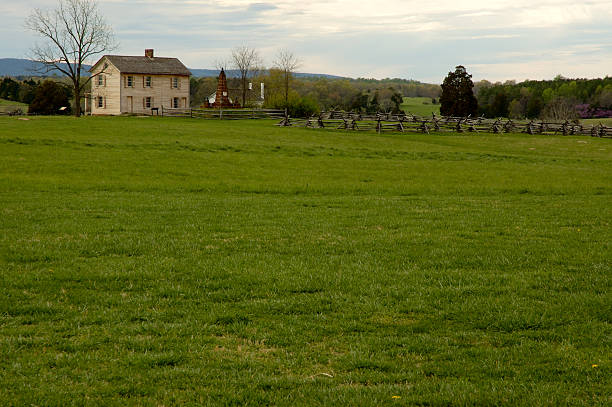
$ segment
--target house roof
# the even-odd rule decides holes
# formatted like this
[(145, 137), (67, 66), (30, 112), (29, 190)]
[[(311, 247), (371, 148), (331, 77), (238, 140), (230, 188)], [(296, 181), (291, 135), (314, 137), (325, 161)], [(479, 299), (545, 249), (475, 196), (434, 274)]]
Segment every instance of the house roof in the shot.
[(191, 73), (177, 58), (157, 57), (151, 58), (144, 56), (131, 56), (105, 55), (93, 66), (96, 66), (99, 62), (105, 58), (109, 60), (120, 72), (125, 73), (152, 74), (158, 74), (191, 75)]

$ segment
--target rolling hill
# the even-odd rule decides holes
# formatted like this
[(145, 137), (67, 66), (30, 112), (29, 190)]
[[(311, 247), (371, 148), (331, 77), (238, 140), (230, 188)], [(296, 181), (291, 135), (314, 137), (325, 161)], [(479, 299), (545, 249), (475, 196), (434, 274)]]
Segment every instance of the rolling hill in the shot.
[[(0, 58), (0, 77), (5, 76), (20, 77), (43, 76), (53, 76), (58, 72), (53, 72), (47, 73), (43, 64), (28, 59), (6, 58)], [(215, 69), (207, 69), (189, 68), (194, 77), (212, 77), (217, 76), (219, 71)], [(311, 73), (296, 73), (295, 77), (314, 77), (341, 78), (338, 76), (325, 74)], [(236, 70), (227, 70), (226, 72), (228, 77), (238, 77), (240, 73)], [(82, 76), (87, 76), (91, 65), (83, 65)]]

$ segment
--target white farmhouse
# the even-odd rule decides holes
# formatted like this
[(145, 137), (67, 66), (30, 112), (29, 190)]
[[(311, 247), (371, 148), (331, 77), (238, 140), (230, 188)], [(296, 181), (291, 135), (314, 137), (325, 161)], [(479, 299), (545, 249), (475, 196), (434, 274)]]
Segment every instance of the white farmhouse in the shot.
[(155, 57), (153, 49), (147, 49), (144, 56), (128, 56), (106, 55), (94, 64), (90, 70), (92, 77), (91, 98), (93, 115), (116, 115), (127, 113), (150, 114), (161, 107), (168, 108), (188, 108), (190, 104), (190, 72), (177, 58)]

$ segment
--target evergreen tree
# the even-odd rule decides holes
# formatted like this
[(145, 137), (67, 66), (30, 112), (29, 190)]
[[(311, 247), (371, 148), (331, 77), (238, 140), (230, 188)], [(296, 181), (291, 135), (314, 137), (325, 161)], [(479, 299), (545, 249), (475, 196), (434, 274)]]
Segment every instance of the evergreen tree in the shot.
[(18, 98), (20, 86), (18, 82), (6, 76), (0, 83), (0, 98), (9, 100), (14, 101), (18, 101)]
[(472, 75), (469, 75), (464, 67), (460, 65), (456, 67), (455, 72), (449, 72), (442, 85), (442, 93), (439, 100), (441, 105), (440, 110), (441, 114), (445, 116), (454, 116), (465, 117), (470, 115), (475, 116), (478, 110), (478, 103), (473, 91)]
[(368, 114), (372, 114), (376, 113), (380, 111), (379, 97), (379, 93), (380, 92), (376, 91), (375, 92), (367, 107), (366, 111)]
[[(70, 104), (70, 92), (66, 87), (50, 80), (46, 80), (37, 87), (32, 103), (30, 104), (28, 112), (31, 113), (47, 115), (60, 114), (66, 114), (71, 111)], [(63, 107), (67, 108), (62, 111), (58, 110)]]
[(501, 92), (496, 94), (491, 105), (490, 110), (490, 115), (493, 117), (508, 117), (509, 107), (510, 102), (507, 97), (505, 93)]
[(399, 114), (401, 111), (401, 105), (403, 102), (403, 97), (401, 93), (397, 92), (394, 91), (393, 95), (391, 97), (391, 102), (394, 104), (392, 112), (394, 114)]
[(356, 112), (364, 112), (367, 110), (368, 104), (369, 99), (367, 94), (356, 94), (352, 99), (350, 105), (350, 110)]

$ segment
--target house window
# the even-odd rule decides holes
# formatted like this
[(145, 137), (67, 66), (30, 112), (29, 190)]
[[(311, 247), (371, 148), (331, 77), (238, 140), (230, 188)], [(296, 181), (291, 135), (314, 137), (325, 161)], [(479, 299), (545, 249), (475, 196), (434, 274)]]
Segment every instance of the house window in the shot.
[(100, 108), (104, 108), (104, 98), (102, 96), (98, 96), (97, 99), (97, 107)]
[(150, 97), (146, 97), (145, 100), (145, 108), (151, 108), (152, 102), (152, 98)]
[(172, 88), (178, 88), (179, 81), (178, 78), (174, 77), (176, 78), (172, 78)]
[(179, 98), (175, 97), (174, 99), (173, 97), (173, 108), (178, 108), (179, 106)]
[(152, 85), (152, 77), (150, 76), (145, 76), (144, 79), (144, 86), (147, 87), (151, 87)]
[(104, 86), (104, 76), (100, 74), (100, 75), (97, 76), (97, 86), (102, 87), (100, 86)]
[(134, 77), (132, 76), (127, 76), (126, 79), (126, 87), (133, 87), (134, 85)]

